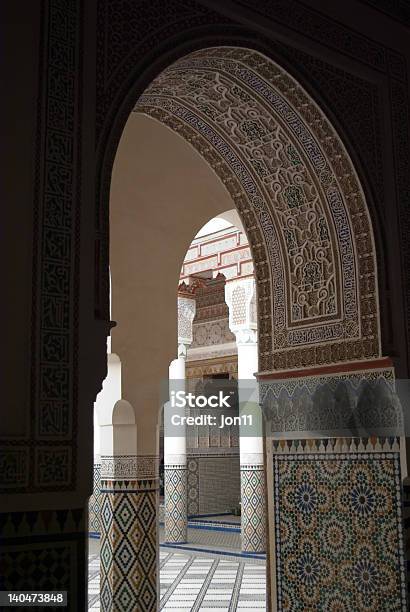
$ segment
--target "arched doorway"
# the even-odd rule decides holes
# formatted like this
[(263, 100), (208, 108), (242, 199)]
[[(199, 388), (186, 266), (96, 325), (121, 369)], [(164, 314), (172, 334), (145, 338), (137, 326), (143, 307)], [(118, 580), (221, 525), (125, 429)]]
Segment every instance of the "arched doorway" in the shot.
[[(149, 252), (159, 228), (167, 229), (175, 241), (167, 243), (165, 265), (171, 272), (210, 201), (193, 201), (191, 207), (178, 208), (178, 202), (145, 202), (144, 215), (141, 206), (131, 208), (130, 194), (138, 194), (132, 152), (141, 137), (141, 115), (151, 117), (183, 138), (192, 147), (190, 158), (200, 157), (218, 177), (224, 193), (237, 208), (253, 251), (258, 300), (259, 377), (265, 386), (277, 385), (277, 379), (292, 380), (290, 395), (303, 379), (326, 375), (367, 379), (379, 378), (391, 381), (394, 374), (389, 360), (381, 355), (375, 247), (369, 214), (357, 175), (341, 140), (321, 110), (294, 79), (272, 61), (252, 50), (226, 47), (208, 49), (190, 54), (163, 71), (140, 98), (126, 125), (115, 162), (111, 195), (111, 264), (114, 269), (113, 306), (118, 325), (113, 334), (113, 345), (123, 362), (123, 396), (135, 409), (137, 428), (132, 472), (123, 471), (123, 457), (107, 459), (106, 492), (112, 504), (130, 501), (130, 485), (135, 499), (133, 511), (141, 523), (137, 546), (132, 552), (136, 581), (129, 583), (125, 571), (116, 585), (112, 581), (115, 556), (103, 558), (102, 601), (107, 610), (125, 589), (145, 610), (155, 609), (157, 582), (156, 502), (157, 492), (157, 419), (155, 387), (172, 355), (175, 342), (175, 300), (165, 272), (160, 280), (143, 254)], [(282, 569), (286, 563), (278, 546), (283, 517), (292, 528), (293, 513), (282, 512), (286, 506), (273, 506), (273, 487), (281, 488), (280, 478), (272, 475), (271, 459), (275, 441), (268, 439), (266, 471), (271, 601), (302, 601), (305, 596), (316, 606), (335, 597), (348, 606), (344, 591), (337, 588), (335, 565), (330, 562), (323, 589), (319, 592), (318, 532), (312, 550), (293, 552), (300, 574)], [(376, 549), (372, 571), (360, 564), (365, 549), (356, 550), (357, 563), (348, 570), (360, 592), (363, 575), (374, 572), (391, 576), (389, 596), (402, 606), (403, 571), (397, 569), (403, 554), (399, 523), (399, 507), (396, 502), (389, 527), (393, 536), (392, 559), (386, 563)], [(398, 448), (392, 444), (386, 457), (368, 453), (365, 468), (374, 471), (370, 484), (377, 485), (376, 471), (398, 461)], [(146, 264), (146, 274), (132, 279), (136, 301), (132, 303), (127, 274), (131, 263), (139, 260)], [(397, 474), (382, 485), (392, 504)], [(346, 448), (341, 455), (332, 456), (332, 469), (343, 471)], [(144, 325), (133, 335), (130, 331), (137, 312), (144, 315)], [(363, 457), (352, 452), (347, 460), (361, 470)], [(107, 542), (115, 525), (111, 514), (105, 528)], [(306, 578), (306, 565), (316, 568), (313, 579)], [(296, 440), (301, 429), (298, 424), (291, 430)], [(314, 432), (330, 429), (323, 421)], [(193, 178), (187, 170), (183, 187)], [(384, 596), (382, 591), (375, 591), (376, 602)], [(294, 489), (301, 485), (297, 479), (290, 486)], [(353, 523), (347, 519), (346, 527), (354, 529)], [(262, 501), (250, 494), (255, 505)], [(304, 596), (303, 583), (311, 591)], [(275, 433), (287, 433), (286, 426)], [(158, 180), (154, 171), (150, 180)]]

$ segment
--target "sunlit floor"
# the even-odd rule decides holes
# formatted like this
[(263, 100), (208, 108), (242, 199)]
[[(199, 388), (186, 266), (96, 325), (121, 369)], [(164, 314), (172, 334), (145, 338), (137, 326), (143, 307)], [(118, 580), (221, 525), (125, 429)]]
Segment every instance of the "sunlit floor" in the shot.
[[(266, 594), (265, 563), (252, 559), (244, 561), (237, 558), (228, 558), (208, 553), (192, 553), (160, 549), (160, 609), (178, 612), (207, 611), (229, 612), (247, 610), (264, 611)], [(91, 555), (89, 569), (89, 610), (100, 610), (99, 597), (99, 555)]]
[[(206, 611), (229, 612), (251, 610), (261, 612), (266, 609), (266, 564), (264, 556), (256, 555), (246, 557), (240, 554), (240, 535), (237, 529), (238, 525), (232, 525), (232, 529), (226, 529), (221, 519), (191, 522), (188, 532), (189, 544), (180, 547), (160, 546), (160, 609), (177, 612)], [(90, 540), (89, 575), (89, 610), (99, 610), (99, 540)]]

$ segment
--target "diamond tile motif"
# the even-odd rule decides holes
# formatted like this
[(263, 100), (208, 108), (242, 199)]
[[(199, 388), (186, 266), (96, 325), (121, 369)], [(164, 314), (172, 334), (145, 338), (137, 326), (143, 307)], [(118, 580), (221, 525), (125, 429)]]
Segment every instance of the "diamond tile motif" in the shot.
[(265, 526), (265, 507), (264, 503), (265, 493), (265, 489), (264, 474), (262, 466), (251, 466), (241, 467), (241, 492), (242, 510), (241, 521), (242, 543), (242, 550), (248, 552), (264, 552), (266, 549)]
[(101, 486), (101, 466), (99, 463), (95, 463), (93, 473), (93, 492), (89, 500), (89, 532), (95, 534), (100, 534), (100, 514), (102, 506), (102, 499), (100, 490)]
[(158, 489), (146, 489), (146, 483), (133, 483), (134, 491), (128, 482), (125, 490), (121, 490), (122, 482), (116, 482), (111, 491), (108, 483), (102, 493), (103, 501), (103, 511), (101, 515), (101, 609), (106, 611), (129, 612), (136, 610), (143, 612), (152, 612), (157, 609), (156, 583), (157, 579), (157, 545), (156, 513)]
[(177, 466), (165, 466), (164, 474), (165, 480), (165, 498), (166, 502), (165, 521), (165, 533), (166, 541), (170, 543), (177, 543), (186, 542), (187, 538), (187, 471), (185, 467)]

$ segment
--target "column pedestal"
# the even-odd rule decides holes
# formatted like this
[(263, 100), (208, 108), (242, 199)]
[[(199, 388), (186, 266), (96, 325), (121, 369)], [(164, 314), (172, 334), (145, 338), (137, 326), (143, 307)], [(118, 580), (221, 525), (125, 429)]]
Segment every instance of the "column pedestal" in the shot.
[(247, 552), (261, 553), (266, 551), (266, 542), (265, 493), (264, 466), (260, 465), (241, 465), (241, 525), (242, 551)]
[(101, 532), (100, 603), (102, 612), (156, 612), (158, 607), (158, 552), (159, 548), (157, 515), (159, 488), (158, 471), (158, 458), (154, 456), (101, 457), (101, 492), (102, 498), (101, 521)]
[[(186, 456), (186, 427), (181, 425), (177, 427), (172, 426), (172, 416), (177, 415), (181, 417), (185, 416), (185, 408), (174, 406), (171, 401), (165, 404), (164, 409), (164, 484), (165, 518), (165, 542), (181, 544), (187, 542), (187, 479)], [(173, 361), (169, 369), (169, 384), (170, 394), (185, 390), (185, 357), (181, 355)]]
[(176, 465), (166, 465), (164, 469), (165, 501), (166, 499), (165, 510), (165, 541), (168, 543), (187, 543), (187, 472), (186, 465)]

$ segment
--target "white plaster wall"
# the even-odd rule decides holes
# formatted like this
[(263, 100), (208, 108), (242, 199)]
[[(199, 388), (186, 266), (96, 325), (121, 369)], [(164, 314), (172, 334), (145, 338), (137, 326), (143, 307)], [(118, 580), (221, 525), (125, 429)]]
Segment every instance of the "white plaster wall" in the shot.
[(118, 324), (112, 331), (112, 348), (122, 361), (122, 398), (130, 402), (135, 411), (138, 435), (138, 454), (152, 454), (157, 452), (156, 442), (159, 414), (161, 381), (167, 381), (169, 363), (176, 357), (177, 341), (177, 289), (182, 263), (190, 244), (200, 228), (213, 217), (235, 206), (223, 184), (210, 167), (191, 145), (177, 134), (155, 120), (139, 113), (132, 113), (127, 122), (118, 149), (112, 175), (110, 203), (110, 263), (112, 278), (112, 317)]
[(102, 435), (102, 427), (112, 424), (112, 419), (114, 406), (121, 397), (121, 363), (118, 355), (111, 353), (107, 353), (107, 376), (103, 383), (102, 389), (97, 396), (94, 406), (94, 462), (102, 454), (110, 454), (110, 444), (106, 442)]

